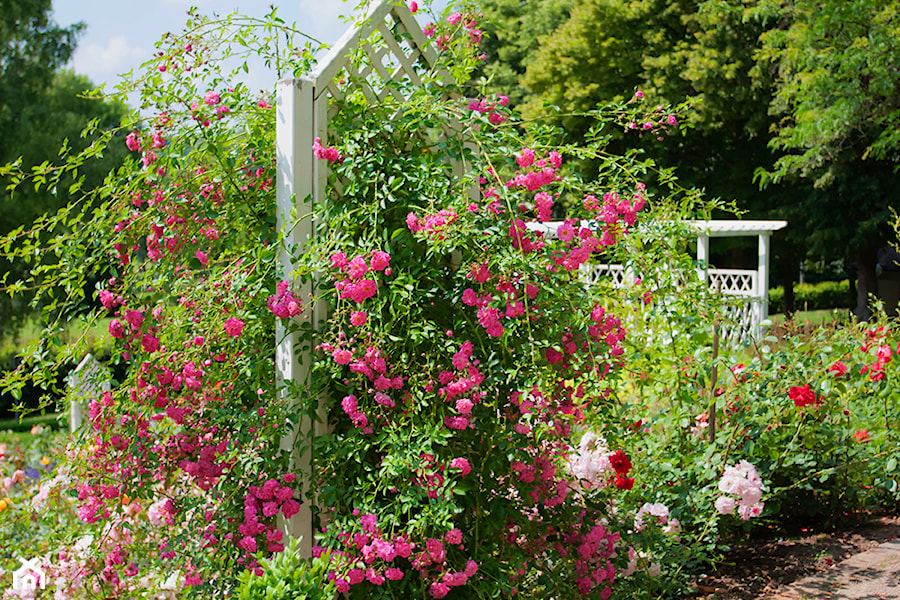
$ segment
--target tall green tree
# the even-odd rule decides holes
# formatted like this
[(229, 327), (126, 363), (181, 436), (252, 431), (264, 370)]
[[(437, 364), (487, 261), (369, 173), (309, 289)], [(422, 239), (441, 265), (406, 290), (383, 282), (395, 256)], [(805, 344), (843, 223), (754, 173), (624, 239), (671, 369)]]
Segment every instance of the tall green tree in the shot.
[[(893, 2), (874, 0), (793, 2), (745, 0), (578, 0), (556, 30), (536, 40), (519, 66), (524, 114), (538, 114), (547, 105), (561, 105), (563, 115), (591, 109), (605, 100), (630, 98), (638, 88), (650, 103), (676, 103), (691, 97), (695, 109), (682, 116), (694, 127), (678, 134), (674, 131), (653, 149), (659, 162), (676, 168), (680, 178), (712, 195), (735, 199), (753, 218), (786, 218), (791, 226), (776, 244), (788, 290), (798, 257), (855, 260), (874, 272), (874, 261), (868, 258), (887, 237), (886, 220), (892, 201), (884, 194), (891, 170), (881, 168), (900, 133), (897, 127), (867, 144), (867, 135), (897, 120), (892, 92), (895, 79)], [(828, 93), (830, 72), (839, 68), (857, 76), (853, 102), (841, 98), (847, 94)], [(815, 128), (833, 130), (832, 123), (851, 108), (868, 116), (860, 120), (846, 119), (830, 141)], [(576, 117), (560, 116), (559, 123), (571, 136), (583, 136), (589, 123)], [(814, 165), (840, 149), (845, 160), (832, 162), (828, 171)], [(846, 51), (841, 58), (832, 58), (826, 50), (838, 40)], [(872, 279), (860, 274), (860, 294), (870, 291)], [(498, 32), (510, 29), (509, 16), (493, 27)], [(489, 57), (502, 60), (503, 52), (497, 48)], [(798, 90), (805, 90), (809, 98), (799, 103)], [(488, 7), (505, 3), (501, 0), (484, 0)], [(809, 151), (806, 167), (797, 162)], [(863, 74), (880, 67), (880, 76)], [(866, 317), (865, 304), (857, 312)], [(817, 102), (818, 113), (809, 106)]]
[(63, 28), (51, 20), (52, 0), (0, 0), (0, 137), (5, 143), (0, 147), (0, 162), (5, 162), (17, 156), (15, 149), (7, 140), (17, 139), (22, 133), (21, 118), (24, 111), (39, 99), (50, 83), (56, 70), (62, 67), (70, 58), (76, 46), (78, 33), (85, 27), (81, 23)]
[[(92, 135), (83, 136), (82, 131), (92, 123), (98, 131), (118, 126), (128, 109), (122, 104), (88, 96), (94, 85), (86, 78), (61, 69), (73, 54), (82, 23), (62, 28), (51, 20), (51, 0), (0, 0), (0, 141), (0, 165), (17, 160), (25, 172), (37, 165), (60, 161), (60, 149), (64, 143), (75, 152), (86, 147), (95, 139)], [(51, 190), (19, 189), (13, 194), (6, 189), (11, 179), (0, 176), (0, 234), (5, 234), (21, 226), (28, 226), (40, 215), (53, 212), (70, 201), (69, 181)], [(7, 294), (0, 296), (0, 336), (14, 332), (32, 309), (21, 302), (13, 304)], [(106, 153), (103, 160), (79, 173), (86, 188), (99, 184), (108, 170), (122, 161), (127, 151), (123, 145)], [(0, 272), (7, 282), (17, 278), (12, 265), (0, 263)]]
[(760, 38), (756, 72), (774, 73), (774, 92), (769, 111), (776, 116), (770, 146), (780, 153), (773, 165), (762, 165), (759, 174), (763, 185), (784, 180), (811, 181), (818, 191), (808, 198), (801, 211), (815, 224), (811, 244), (815, 248), (835, 247), (848, 249), (858, 268), (857, 317), (868, 318), (867, 294), (877, 292), (876, 262), (878, 250), (895, 236), (888, 224), (892, 209), (900, 208), (896, 192), (900, 127), (900, 5), (894, 0), (791, 0), (763, 0), (745, 14), (768, 26)]
[(507, 94), (514, 105), (521, 104), (525, 97), (525, 88), (519, 86), (519, 82), (525, 73), (526, 66), (535, 60), (537, 52), (546, 36), (550, 35), (569, 18), (572, 8), (571, 0), (491, 0), (482, 4), (488, 35), (484, 38), (483, 49), (487, 59), (484, 68), (477, 74), (485, 77), (489, 92)]

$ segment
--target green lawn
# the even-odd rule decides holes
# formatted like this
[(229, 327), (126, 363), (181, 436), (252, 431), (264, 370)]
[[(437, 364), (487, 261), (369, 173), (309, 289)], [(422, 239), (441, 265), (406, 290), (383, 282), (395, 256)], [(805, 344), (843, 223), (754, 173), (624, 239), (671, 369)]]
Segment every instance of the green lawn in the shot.
[(60, 422), (60, 413), (50, 413), (50, 414), (31, 416), (19, 419), (12, 419), (0, 421), (0, 432), (10, 431), (19, 432), (28, 432), (34, 425), (44, 425), (55, 429), (68, 426), (68, 422), (67, 418)]
[[(99, 349), (112, 347), (112, 338), (108, 332), (109, 323), (112, 318), (105, 318), (100, 320), (93, 326), (85, 331), (86, 323), (80, 320), (72, 321), (66, 328), (60, 337), (65, 342), (77, 340), (85, 332), (93, 348)], [(16, 335), (0, 338), (0, 356), (7, 356), (17, 352), (38, 338), (42, 333), (41, 327), (37, 319), (30, 319)]]
[[(822, 310), (802, 311), (797, 311), (794, 315), (794, 321), (796, 325), (811, 326), (828, 325), (851, 322), (848, 309), (820, 309)], [(785, 321), (785, 315), (778, 313), (769, 317), (774, 326), (783, 326)]]

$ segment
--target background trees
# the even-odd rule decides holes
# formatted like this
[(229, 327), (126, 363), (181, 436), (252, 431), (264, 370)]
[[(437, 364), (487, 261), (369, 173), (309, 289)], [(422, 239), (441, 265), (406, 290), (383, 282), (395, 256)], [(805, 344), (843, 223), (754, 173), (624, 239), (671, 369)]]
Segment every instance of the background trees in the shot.
[[(127, 110), (124, 104), (85, 96), (95, 87), (87, 78), (61, 70), (73, 53), (83, 24), (61, 27), (51, 19), (51, 0), (0, 0), (0, 141), (0, 165), (18, 160), (25, 171), (45, 162), (57, 163), (64, 139), (76, 153), (94, 141), (92, 136), (81, 137), (82, 131), (93, 119), (99, 131), (119, 125)], [(68, 182), (49, 191), (23, 187), (13, 193), (6, 189), (10, 179), (0, 176), (0, 234), (5, 234), (21, 226), (28, 226), (42, 214), (55, 211), (70, 201)], [(12, 303), (7, 294), (0, 296), (0, 337), (15, 332), (31, 311), (25, 302)], [(93, 187), (100, 183), (107, 172), (124, 158), (126, 149), (114, 146), (107, 151), (102, 161), (82, 171), (83, 186)], [(0, 267), (8, 282), (19, 278), (12, 265), (4, 261)]]
[(893, 235), (888, 224), (892, 209), (900, 206), (895, 190), (900, 142), (900, 68), (900, 17), (896, 0), (862, 0), (815, 2), (804, 0), (793, 2), (766, 0), (745, 11), (745, 15), (765, 25), (756, 56), (756, 70), (773, 74), (773, 96), (768, 109), (776, 117), (769, 145), (779, 153), (774, 164), (760, 170), (762, 185), (772, 182), (799, 180), (812, 182), (816, 189), (798, 208), (811, 224), (810, 247), (821, 253), (835, 248), (858, 263), (857, 317), (867, 317), (866, 293), (877, 290), (875, 271), (877, 252)]
[[(680, 178), (716, 196), (735, 199), (751, 218), (785, 218), (792, 226), (775, 241), (785, 280), (792, 278), (799, 257), (855, 261), (860, 265), (858, 315), (866, 318), (865, 294), (874, 290), (875, 252), (888, 241), (890, 209), (897, 204), (889, 194), (896, 162), (894, 155), (900, 136), (897, 105), (896, 2), (872, 0), (813, 2), (719, 0), (666, 2), (659, 0), (578, 0), (568, 12), (551, 0), (515, 4), (504, 0), (486, 0), (486, 15), (495, 19), (496, 46), (489, 47), (487, 73), (497, 85), (507, 85), (510, 73), (518, 73), (523, 113), (534, 116), (550, 103), (562, 107), (557, 122), (576, 139), (586, 133), (582, 120), (565, 114), (587, 110), (608, 99), (628, 99), (639, 88), (651, 103), (675, 103), (690, 97), (695, 108), (683, 116), (693, 127), (676, 135), (672, 132), (651, 151), (662, 164), (676, 167)], [(553, 33), (528, 41), (509, 32), (524, 31), (523, 20), (531, 31)]]

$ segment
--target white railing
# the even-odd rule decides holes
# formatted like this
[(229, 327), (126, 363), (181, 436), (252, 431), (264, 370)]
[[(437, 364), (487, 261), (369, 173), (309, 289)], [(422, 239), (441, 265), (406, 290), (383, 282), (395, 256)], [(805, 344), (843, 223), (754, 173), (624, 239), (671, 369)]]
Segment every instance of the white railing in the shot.
[(751, 297), (756, 298), (760, 296), (757, 286), (757, 272), (753, 270), (719, 269), (711, 269), (707, 270), (708, 282), (711, 289), (718, 291), (724, 294)]
[[(740, 344), (759, 331), (760, 324), (763, 320), (762, 303), (767, 300), (759, 293), (757, 272), (753, 270), (723, 269), (711, 269), (705, 271), (710, 289), (735, 299), (725, 305), (720, 334), (721, 339), (727, 343)], [(620, 289), (631, 285), (636, 276), (623, 265), (609, 264), (589, 264), (581, 266), (580, 279), (586, 285), (594, 285), (606, 280), (615, 288)]]

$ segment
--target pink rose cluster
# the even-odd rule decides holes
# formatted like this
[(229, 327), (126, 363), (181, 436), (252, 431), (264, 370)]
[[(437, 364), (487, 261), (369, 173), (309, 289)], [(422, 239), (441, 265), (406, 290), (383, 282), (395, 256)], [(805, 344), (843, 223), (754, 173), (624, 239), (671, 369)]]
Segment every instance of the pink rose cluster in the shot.
[(342, 163), (344, 159), (336, 147), (323, 147), (321, 144), (321, 138), (317, 137), (314, 141), (313, 147), (314, 156), (318, 159), (327, 161), (331, 163)]
[(450, 25), (456, 26), (462, 23), (462, 28), (469, 32), (469, 40), (473, 46), (481, 43), (483, 36), (483, 32), (477, 28), (477, 21), (473, 14), (467, 13), (455, 12), (448, 16), (447, 20)]
[(589, 195), (584, 198), (582, 202), (586, 210), (595, 214), (597, 219), (605, 223), (607, 231), (618, 232), (625, 232), (636, 223), (637, 215), (644, 207), (646, 203), (645, 192), (646, 188), (644, 184), (640, 182), (636, 185), (636, 190), (629, 199), (620, 197), (617, 192), (608, 192), (604, 194), (602, 207), (595, 196)]
[(356, 395), (347, 395), (342, 399), (341, 406), (344, 411), (351, 420), (355, 427), (362, 429), (364, 433), (371, 433), (374, 431), (369, 425), (367, 416), (359, 410)]
[(491, 124), (498, 125), (506, 122), (509, 118), (508, 114), (500, 109), (507, 106), (509, 101), (508, 96), (498, 94), (495, 100), (484, 98), (470, 101), (468, 107), (471, 111), (488, 115), (488, 119)]
[(557, 151), (551, 151), (546, 157), (535, 160), (536, 156), (534, 150), (525, 147), (515, 158), (518, 166), (522, 169), (529, 169), (524, 172), (517, 171), (516, 175), (504, 184), (509, 188), (523, 187), (529, 191), (533, 192), (547, 185), (562, 180), (558, 173), (562, 163), (562, 157)]
[[(677, 115), (673, 113), (666, 114), (662, 106), (657, 106), (652, 112), (644, 117), (645, 120), (641, 123), (632, 121), (627, 124), (626, 129), (642, 132), (647, 132), (657, 135), (657, 140), (663, 141), (663, 135), (667, 132), (669, 127), (677, 124), (678, 120)], [(644, 98), (644, 93), (638, 90), (633, 96), (632, 101), (638, 101)]]
[[(875, 360), (869, 364), (864, 364), (860, 369), (860, 374), (864, 374), (868, 373), (871, 381), (876, 382), (884, 380), (885, 376), (885, 366), (892, 361), (892, 350), (886, 339), (890, 329), (883, 326), (878, 326), (867, 331), (866, 334), (871, 341), (865, 343), (860, 349), (864, 352), (869, 354), (874, 347), (875, 353)], [(898, 353), (900, 353), (900, 344), (898, 344)]]
[(720, 491), (727, 495), (720, 496), (715, 502), (715, 506), (719, 513), (724, 515), (732, 514), (736, 507), (741, 518), (745, 520), (761, 515), (765, 503), (761, 502), (763, 483), (754, 466), (743, 459), (738, 465), (726, 467), (718, 486)]
[[(481, 43), (483, 36), (483, 32), (477, 28), (477, 19), (470, 13), (454, 12), (447, 17), (447, 25), (457, 28), (453, 31), (436, 36), (435, 42), (438, 49), (442, 51), (447, 48), (452, 35), (457, 35), (461, 33), (466, 34), (468, 38), (467, 42), (470, 46), (475, 47)], [(422, 30), (428, 38), (433, 38), (437, 35), (436, 26), (434, 23), (428, 23)], [(482, 54), (477, 57), (483, 61), (486, 57)], [(443, 26), (441, 30), (446, 30)]]
[(520, 250), (525, 256), (532, 252), (542, 250), (545, 244), (541, 232), (530, 232), (523, 220), (518, 218), (512, 220), (509, 229), (509, 235), (512, 245), (515, 249)]
[(421, 221), (416, 214), (411, 212), (407, 216), (406, 223), (411, 232), (416, 233), (421, 233), (431, 240), (441, 240), (445, 239), (448, 227), (457, 220), (458, 216), (454, 209), (442, 209), (438, 213), (426, 216)]
[[(469, 559), (462, 570), (450, 569), (446, 544), (462, 548), (464, 537), (461, 530), (453, 527), (440, 538), (426, 537), (423, 544), (412, 541), (405, 535), (387, 535), (378, 526), (377, 516), (373, 514), (360, 514), (355, 510), (353, 514), (359, 517), (359, 528), (355, 533), (347, 530), (336, 535), (342, 546), (342, 550), (332, 555), (332, 569), (327, 576), (329, 580), (334, 582), (339, 592), (348, 593), (353, 585), (369, 584), (381, 587), (387, 580), (398, 581), (408, 574), (396, 564), (398, 560), (404, 561), (400, 565), (411, 565), (421, 576), (432, 598), (438, 599), (443, 598), (455, 587), (464, 586), (478, 571), (478, 563)], [(313, 555), (321, 555), (323, 549), (316, 547), (313, 551)]]
[(441, 385), (437, 393), (448, 403), (453, 403), (459, 414), (445, 416), (444, 423), (447, 428), (455, 430), (464, 430), (471, 426), (471, 410), (486, 396), (485, 392), (477, 390), (486, 377), (478, 370), (479, 360), (471, 360), (473, 353), (473, 344), (467, 340), (461, 346), (458, 352), (454, 354), (452, 361), (455, 372), (447, 370), (440, 372), (438, 379)]
[[(452, 492), (443, 486), (446, 479), (444, 474), (448, 466), (437, 461), (434, 455), (430, 453), (422, 453), (420, 457), (419, 465), (414, 469), (413, 483), (425, 490), (428, 497), (434, 499), (443, 498), (445, 494)], [(472, 470), (471, 465), (465, 457), (456, 457), (449, 462), (449, 470), (458, 471), (461, 477), (466, 477)]]
[(289, 473), (282, 477), (281, 483), (275, 479), (268, 479), (260, 486), (250, 486), (244, 500), (244, 519), (237, 529), (241, 537), (236, 541), (237, 545), (245, 551), (245, 560), (252, 562), (252, 555), (263, 549), (268, 552), (280, 552), (284, 550), (281, 531), (274, 526), (274, 518), (281, 512), (287, 520), (299, 512), (300, 504), (293, 497), (295, 492), (289, 484), (295, 482), (295, 474)]
[[(145, 214), (134, 210), (121, 221), (115, 224), (113, 229), (120, 239), (129, 236), (131, 241), (119, 241), (113, 244), (117, 258), (123, 266), (130, 263), (130, 255), (146, 247), (146, 256), (154, 263), (168, 256), (177, 261), (186, 260), (180, 252), (187, 247), (204, 268), (208, 263), (208, 254), (195, 246), (208, 240), (214, 241), (219, 239), (220, 233), (215, 225), (215, 220), (207, 217), (189, 193), (182, 193), (177, 196), (178, 202), (174, 203), (167, 202), (166, 190), (158, 186), (145, 196), (140, 190), (132, 193), (131, 202), (136, 208), (143, 208), (145, 203), (148, 208), (158, 207), (161, 218), (152, 218), (147, 225), (149, 232), (142, 240), (133, 238), (132, 225), (137, 222), (146, 223)], [(209, 182), (202, 186), (199, 195), (205, 205), (219, 206), (224, 200), (224, 190), (220, 182)], [(153, 148), (165, 143), (158, 134), (153, 134)]]
[(345, 278), (336, 282), (335, 286), (341, 299), (350, 299), (359, 304), (372, 297), (377, 293), (377, 282), (367, 275), (371, 273), (383, 272), (388, 276), (392, 274), (390, 267), (390, 254), (380, 250), (376, 250), (371, 253), (368, 263), (363, 255), (358, 255), (348, 261), (344, 252), (337, 252), (331, 255), (330, 260), (332, 268), (336, 268), (346, 274)]
[(606, 600), (611, 594), (610, 586), (614, 580), (616, 572), (610, 558), (615, 555), (615, 547), (620, 538), (620, 534), (611, 532), (601, 524), (595, 524), (582, 534), (582, 529), (590, 526), (584, 525), (578, 529), (564, 535), (565, 541), (575, 545), (576, 550), (575, 557), (576, 585), (581, 593), (586, 596), (596, 592), (602, 600)]
[[(381, 351), (373, 346), (368, 346), (361, 357), (355, 358), (353, 352), (341, 346), (335, 346), (329, 343), (322, 343), (319, 348), (329, 353), (338, 365), (348, 365), (351, 372), (364, 376), (368, 381), (365, 387), (373, 386), (367, 390), (367, 394), (372, 394), (372, 399), (376, 405), (383, 407), (382, 410), (396, 408), (397, 402), (391, 395), (392, 390), (397, 393), (405, 387), (404, 377), (399, 376), (390, 376), (388, 363)], [(342, 401), (342, 408), (356, 427), (362, 429), (364, 433), (373, 433), (367, 414), (359, 410), (359, 403), (356, 395), (348, 395)]]
[[(461, 299), (464, 304), (478, 309), (477, 316), (479, 323), (485, 330), (487, 334), (493, 337), (501, 337), (505, 330), (500, 318), (511, 319), (525, 316), (525, 302), (522, 296), (522, 289), (521, 282), (514, 282), (504, 279), (495, 284), (494, 289), (498, 294), (497, 299), (490, 291), (480, 295), (471, 288), (465, 288)], [(524, 287), (524, 295), (533, 300), (537, 299), (538, 289), (534, 284), (527, 283)], [(476, 281), (480, 281), (480, 276), (486, 272), (479, 270)], [(502, 309), (490, 304), (496, 302)], [(485, 278), (484, 283), (489, 279)]]
[(271, 296), (267, 299), (267, 307), (278, 319), (286, 319), (300, 314), (303, 310), (300, 300), (295, 297), (289, 288), (290, 284), (286, 281), (280, 281), (277, 285), (277, 290), (275, 295)]
[(681, 525), (677, 518), (670, 518), (670, 512), (667, 506), (661, 503), (644, 503), (635, 515), (634, 522), (635, 531), (643, 531), (648, 521), (663, 526), (662, 533), (669, 534), (678, 534), (681, 530)]
[(590, 314), (591, 323), (588, 328), (588, 340), (574, 333), (565, 333), (557, 346), (546, 348), (544, 352), (547, 362), (567, 377), (574, 377), (586, 371), (593, 371), (602, 377), (608, 369), (608, 365), (597, 363), (595, 357), (607, 349), (612, 356), (620, 356), (625, 352), (620, 343), (625, 339), (626, 331), (618, 317), (606, 312), (604, 307), (595, 304)]
[[(127, 348), (139, 348), (150, 355), (157, 352), (161, 346), (158, 336), (159, 328), (158, 322), (161, 315), (161, 309), (152, 311), (156, 321), (144, 331), (145, 312), (138, 310), (127, 309), (123, 306), (116, 311), (116, 318), (112, 319), (108, 326), (108, 332), (114, 338), (124, 340)], [(101, 300), (106, 308), (113, 308), (119, 299), (114, 298), (111, 293), (101, 293)]]
[(242, 320), (234, 317), (227, 319), (224, 325), (224, 329), (227, 335), (231, 336), (233, 338), (241, 337), (245, 325)]
[[(552, 548), (564, 560), (572, 561), (574, 565), (576, 587), (583, 596), (597, 597), (603, 600), (608, 599), (612, 592), (611, 587), (616, 575), (616, 570), (611, 560), (617, 553), (616, 547), (621, 538), (620, 533), (612, 532), (599, 522), (599, 515), (592, 511), (582, 511), (577, 520), (562, 530), (547, 526), (547, 536), (556, 540), (552, 544)], [(510, 524), (505, 540), (512, 546), (518, 545), (527, 555), (538, 556), (549, 550), (550, 543), (544, 539), (535, 543), (520, 536), (515, 525)]]
[(608, 448), (605, 441), (591, 431), (587, 431), (582, 437), (576, 450), (568, 457), (567, 468), (569, 473), (583, 490), (597, 490), (605, 488), (610, 481), (615, 478), (616, 472), (610, 460), (611, 453)]

